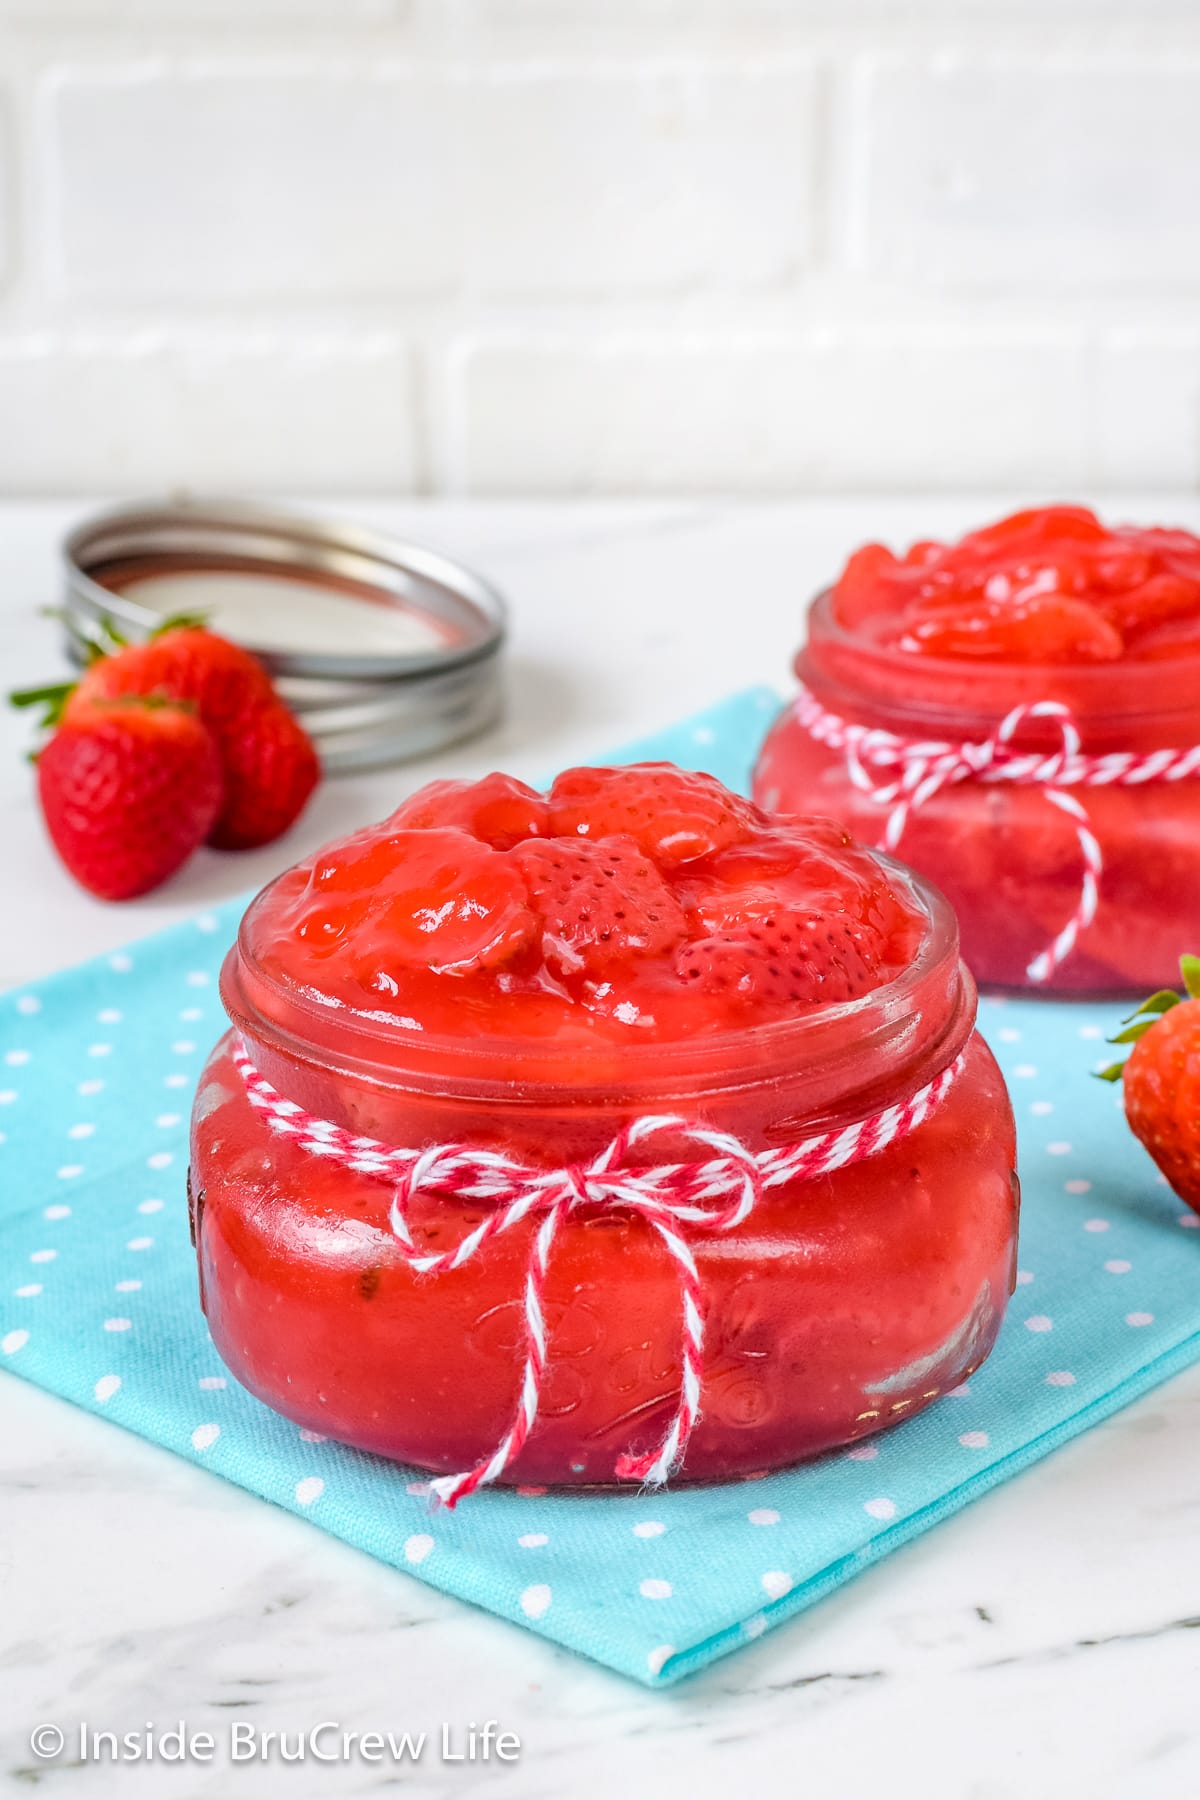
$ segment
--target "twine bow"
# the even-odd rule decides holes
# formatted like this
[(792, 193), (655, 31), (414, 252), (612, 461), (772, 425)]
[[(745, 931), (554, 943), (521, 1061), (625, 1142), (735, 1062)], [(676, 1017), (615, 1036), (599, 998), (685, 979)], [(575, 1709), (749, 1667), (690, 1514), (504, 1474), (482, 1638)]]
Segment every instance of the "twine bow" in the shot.
[[(1072, 788), (1180, 780), (1200, 772), (1200, 746), (1140, 753), (1084, 754), (1075, 718), (1066, 705), (1050, 700), (1014, 707), (991, 736), (977, 743), (911, 739), (849, 721), (824, 707), (803, 684), (795, 702), (795, 718), (815, 740), (844, 753), (851, 784), (888, 812), (879, 847), (896, 850), (911, 815), (942, 789), (967, 780), (1041, 787), (1046, 800), (1071, 819), (1083, 863), (1080, 890), (1075, 910), (1051, 943), (1032, 960), (1026, 970), (1031, 982), (1044, 983), (1073, 950), (1081, 933), (1095, 918), (1104, 858), (1084, 804), (1071, 792)], [(1059, 744), (1052, 752), (1014, 749), (1013, 740), (1027, 723), (1047, 719), (1057, 727)]]
[[(615, 1477), (660, 1488), (682, 1462), (700, 1411), (706, 1314), (704, 1289), (685, 1233), (711, 1236), (731, 1232), (749, 1216), (768, 1189), (829, 1172), (871, 1157), (919, 1126), (944, 1098), (963, 1067), (963, 1053), (909, 1098), (852, 1124), (763, 1152), (752, 1151), (735, 1136), (671, 1115), (644, 1115), (621, 1131), (590, 1161), (548, 1171), (469, 1144), (440, 1144), (417, 1150), (391, 1146), (316, 1117), (282, 1096), (257, 1070), (241, 1041), (232, 1052), (249, 1101), (272, 1132), (291, 1139), (302, 1152), (328, 1159), (353, 1172), (394, 1184), (388, 1220), (404, 1262), (418, 1275), (434, 1276), (465, 1266), (494, 1238), (530, 1219), (539, 1220), (530, 1245), (523, 1292), (524, 1362), (518, 1402), (511, 1424), (492, 1454), (470, 1470), (432, 1481), (434, 1497), (449, 1508), (479, 1487), (494, 1482), (517, 1460), (537, 1417), (547, 1360), (544, 1289), (553, 1246), (564, 1219), (585, 1211), (619, 1211), (641, 1219), (655, 1232), (675, 1263), (680, 1287), (683, 1326), (679, 1399), (666, 1433), (652, 1453), (618, 1457)], [(423, 1250), (412, 1235), (411, 1208), (422, 1192), (491, 1204), (491, 1211), (448, 1252)], [(630, 1152), (662, 1135), (697, 1147), (701, 1160), (646, 1165), (630, 1163)]]

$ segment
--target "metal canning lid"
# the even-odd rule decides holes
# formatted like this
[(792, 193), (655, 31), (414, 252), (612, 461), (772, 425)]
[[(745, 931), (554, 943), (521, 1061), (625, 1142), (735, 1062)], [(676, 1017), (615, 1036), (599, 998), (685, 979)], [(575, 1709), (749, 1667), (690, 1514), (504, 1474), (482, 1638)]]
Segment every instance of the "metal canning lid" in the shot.
[(484, 729), (500, 712), (499, 655), (506, 632), (507, 605), (493, 584), (441, 553), (352, 522), (311, 517), (243, 502), (192, 498), (131, 504), (87, 519), (65, 539), (66, 621), (70, 650), (80, 660), (105, 617), (133, 641), (146, 635), (167, 616), (194, 613), (260, 657), (316, 742), (327, 770), (377, 765), (423, 754)]

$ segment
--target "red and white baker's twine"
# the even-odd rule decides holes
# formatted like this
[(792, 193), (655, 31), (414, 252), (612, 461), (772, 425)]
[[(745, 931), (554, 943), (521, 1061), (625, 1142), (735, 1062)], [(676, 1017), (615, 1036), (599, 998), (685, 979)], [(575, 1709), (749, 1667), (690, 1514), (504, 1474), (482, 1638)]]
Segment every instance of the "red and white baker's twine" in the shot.
[[(790, 1146), (754, 1153), (736, 1137), (671, 1115), (642, 1116), (620, 1132), (589, 1162), (548, 1171), (466, 1143), (438, 1144), (419, 1150), (391, 1146), (315, 1117), (284, 1097), (258, 1072), (240, 1041), (232, 1054), (249, 1099), (271, 1131), (291, 1139), (304, 1152), (334, 1161), (349, 1170), (395, 1184), (389, 1220), (405, 1261), (416, 1273), (433, 1275), (461, 1268), (492, 1239), (530, 1217), (541, 1219), (531, 1244), (524, 1288), (525, 1358), (520, 1397), (512, 1424), (491, 1456), (471, 1470), (432, 1481), (434, 1495), (449, 1508), (478, 1487), (493, 1482), (516, 1460), (535, 1422), (546, 1368), (547, 1338), (542, 1301), (555, 1233), (568, 1215), (587, 1209), (623, 1211), (642, 1218), (657, 1233), (678, 1269), (682, 1304), (682, 1371), (678, 1406), (659, 1448), (648, 1455), (619, 1457), (616, 1478), (661, 1487), (682, 1461), (700, 1410), (706, 1309), (703, 1287), (684, 1230), (713, 1235), (729, 1232), (747, 1218), (766, 1190), (828, 1173), (871, 1157), (916, 1129), (935, 1110), (963, 1068), (963, 1053), (908, 1099), (841, 1129), (818, 1134)], [(421, 1251), (410, 1231), (409, 1208), (418, 1191), (492, 1204), (492, 1211), (449, 1252)], [(712, 1155), (695, 1162), (637, 1166), (627, 1162), (632, 1148), (661, 1133), (685, 1138)]]
[[(802, 727), (817, 741), (845, 754), (848, 775), (855, 787), (889, 810), (879, 847), (894, 851), (902, 838), (910, 815), (945, 787), (967, 780), (1041, 786), (1046, 800), (1072, 819), (1083, 863), (1080, 897), (1074, 912), (1052, 943), (1028, 964), (1027, 974), (1033, 982), (1045, 982), (1075, 947), (1079, 935), (1094, 919), (1104, 858), (1083, 804), (1069, 788), (1139, 784), (1188, 778), (1200, 773), (1200, 746), (1143, 753), (1115, 752), (1099, 755), (1082, 753), (1080, 733), (1068, 706), (1048, 700), (1013, 708), (991, 736), (978, 743), (910, 739), (849, 721), (825, 708), (803, 684), (795, 703), (795, 714)], [(1014, 750), (1012, 740), (1026, 723), (1040, 719), (1050, 720), (1058, 727), (1059, 747), (1050, 753)]]

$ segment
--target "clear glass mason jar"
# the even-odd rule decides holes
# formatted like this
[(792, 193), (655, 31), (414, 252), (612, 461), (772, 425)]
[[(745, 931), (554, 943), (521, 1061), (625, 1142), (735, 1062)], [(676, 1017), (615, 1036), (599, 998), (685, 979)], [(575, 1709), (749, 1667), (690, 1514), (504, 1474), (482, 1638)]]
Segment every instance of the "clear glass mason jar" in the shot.
[[(981, 986), (1074, 995), (1142, 994), (1175, 981), (1180, 953), (1200, 935), (1200, 780), (1191, 778), (1073, 788), (1104, 859), (1095, 916), (1047, 981), (1034, 982), (1028, 970), (1070, 918), (1080, 898), (1083, 864), (1076, 826), (1037, 786), (967, 780), (943, 787), (910, 813), (896, 852), (941, 888), (958, 914), (964, 957)], [(1085, 755), (1189, 749), (1200, 744), (1200, 657), (1045, 666), (918, 657), (866, 641), (838, 624), (829, 591), (809, 608), (807, 640), (795, 659), (795, 672), (820, 705), (847, 721), (910, 739), (979, 743), (991, 738), (1012, 709), (1051, 700), (1070, 708)], [(789, 704), (772, 726), (756, 763), (753, 798), (770, 810), (829, 813), (866, 843), (880, 841), (889, 809), (851, 781), (845, 752), (816, 740)], [(1061, 736), (1051, 720), (1032, 720), (1013, 739), (1014, 748), (1050, 753), (1060, 748)]]
[[(879, 1154), (833, 1173), (773, 1189), (735, 1231), (691, 1240), (708, 1306), (701, 1411), (680, 1476), (721, 1479), (766, 1470), (862, 1437), (923, 1408), (980, 1364), (996, 1337), (1013, 1280), (1018, 1208), (1012, 1113), (1002, 1076), (975, 1026), (975, 989), (959, 958), (955, 918), (942, 896), (889, 861), (889, 877), (910, 889), (926, 925), (918, 953), (900, 978), (860, 999), (729, 1034), (573, 1056), (568, 1077), (552, 1043), (405, 1038), (384, 1022), (324, 1008), (318, 996), (267, 978), (255, 953), (255, 919), (271, 888), (252, 905), (222, 974), (222, 996), (234, 1028), (215, 1045), (199, 1085), (192, 1128), (190, 1194), (203, 1304), (217, 1350), (245, 1387), (302, 1427), (439, 1474), (467, 1468), (492, 1452), (511, 1422), (521, 1377), (523, 1284), (534, 1220), (512, 1228), (451, 1274), (415, 1275), (388, 1227), (389, 1185), (324, 1161), (271, 1131), (251, 1105), (231, 1055), (239, 1032), (257, 1069), (284, 1095), (317, 1116), (397, 1146), (463, 1140), (550, 1168), (592, 1157), (632, 1118), (667, 1111), (734, 1133), (753, 1150), (782, 1146), (904, 1100), (962, 1055), (962, 1071), (929, 1118)], [(621, 1454), (655, 1449), (678, 1401), (681, 1359), (679, 1271), (643, 1219), (607, 1210), (573, 1212), (559, 1229), (547, 1277), (548, 1368), (536, 1427), (505, 1480), (544, 1483), (608, 1483)], [(484, 1215), (480, 1204), (426, 1194), (413, 1214), (414, 1236), (440, 1250), (454, 1244)], [(654, 1139), (646, 1160), (670, 1159), (671, 1144)]]

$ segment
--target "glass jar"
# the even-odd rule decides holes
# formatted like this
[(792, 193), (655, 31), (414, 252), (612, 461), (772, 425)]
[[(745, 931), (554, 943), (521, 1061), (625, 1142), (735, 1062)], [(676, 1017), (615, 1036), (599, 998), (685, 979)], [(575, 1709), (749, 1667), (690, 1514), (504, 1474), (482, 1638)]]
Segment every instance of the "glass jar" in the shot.
[[(1077, 995), (1142, 994), (1175, 981), (1179, 955), (1200, 933), (1200, 780), (1189, 778), (1072, 786), (1065, 790), (1081, 804), (1102, 861), (1095, 914), (1058, 965), (1040, 981), (1030, 973), (1079, 906), (1085, 872), (1078, 821), (1048, 800), (1045, 785), (965, 779), (940, 788), (909, 810), (896, 850), (940, 887), (958, 914), (964, 956), (981, 986)], [(796, 656), (795, 672), (818, 705), (842, 720), (909, 740), (976, 745), (993, 738), (1011, 710), (1053, 701), (1069, 709), (1085, 757), (1188, 750), (1200, 744), (1200, 657), (1045, 666), (918, 657), (865, 641), (839, 625), (828, 591), (810, 606), (807, 641)], [(829, 813), (865, 842), (881, 842), (891, 806), (854, 781), (845, 750), (820, 740), (790, 704), (772, 726), (756, 763), (754, 799), (771, 810)], [(1063, 747), (1061, 727), (1051, 718), (1026, 718), (1011, 742), (1013, 749), (1052, 755)]]
[[(268, 978), (253, 956), (252, 908), (222, 972), (222, 996), (234, 1027), (214, 1048), (199, 1084), (192, 1130), (190, 1193), (203, 1305), (217, 1350), (245, 1387), (302, 1427), (439, 1474), (467, 1468), (492, 1452), (512, 1422), (523, 1364), (522, 1297), (535, 1217), (493, 1238), (467, 1265), (444, 1274), (414, 1274), (389, 1227), (389, 1184), (330, 1163), (271, 1131), (252, 1105), (232, 1056), (239, 1033), (256, 1068), (282, 1094), (318, 1117), (396, 1146), (465, 1141), (539, 1166), (568, 1166), (594, 1155), (634, 1118), (668, 1111), (736, 1135), (754, 1152), (788, 1144), (903, 1101), (961, 1056), (961, 1071), (927, 1119), (876, 1155), (818, 1178), (771, 1188), (735, 1230), (690, 1239), (708, 1309), (700, 1412), (681, 1477), (727, 1478), (772, 1468), (861, 1437), (920, 1410), (978, 1366), (995, 1340), (1013, 1280), (1018, 1206), (1012, 1113), (1001, 1074), (975, 1027), (975, 989), (959, 958), (955, 918), (943, 898), (888, 860), (888, 875), (909, 893), (925, 924), (918, 954), (899, 978), (857, 1000), (686, 1044), (598, 1048), (566, 1078), (552, 1043), (407, 1038), (401, 1048), (386, 1022), (342, 1015)], [(560, 1226), (545, 1279), (548, 1364), (536, 1425), (506, 1480), (545, 1483), (609, 1483), (622, 1454), (654, 1450), (677, 1405), (682, 1368), (679, 1270), (646, 1220), (615, 1209), (578, 1209)], [(456, 1243), (486, 1215), (481, 1203), (425, 1194), (412, 1214), (414, 1238), (438, 1251)], [(643, 1145), (645, 1161), (673, 1160), (671, 1142)]]

